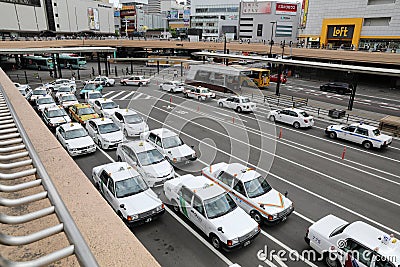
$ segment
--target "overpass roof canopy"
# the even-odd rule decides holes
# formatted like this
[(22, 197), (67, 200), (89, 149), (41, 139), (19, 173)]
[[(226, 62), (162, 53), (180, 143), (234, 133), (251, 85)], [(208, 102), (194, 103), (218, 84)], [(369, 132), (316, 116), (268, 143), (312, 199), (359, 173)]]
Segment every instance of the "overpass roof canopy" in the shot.
[(0, 54), (12, 55), (13, 54), (30, 54), (51, 53), (53, 54), (70, 53), (90, 52), (113, 53), (116, 49), (117, 48), (107, 47), (55, 47), (53, 48), (8, 48), (2, 49), (0, 50)]
[(295, 60), (289, 59), (270, 58), (258, 56), (247, 56), (228, 54), (215, 53), (205, 52), (195, 52), (194, 55), (201, 56), (205, 56), (211, 58), (215, 57), (220, 58), (228, 58), (249, 60), (261, 62), (270, 62), (275, 64), (279, 64), (299, 66), (315, 68), (326, 69), (351, 72), (356, 73), (365, 73), (375, 75), (384, 75), (391, 76), (400, 77), (400, 69), (379, 68), (375, 67), (370, 67), (351, 65), (342, 64), (328, 63), (308, 61)]

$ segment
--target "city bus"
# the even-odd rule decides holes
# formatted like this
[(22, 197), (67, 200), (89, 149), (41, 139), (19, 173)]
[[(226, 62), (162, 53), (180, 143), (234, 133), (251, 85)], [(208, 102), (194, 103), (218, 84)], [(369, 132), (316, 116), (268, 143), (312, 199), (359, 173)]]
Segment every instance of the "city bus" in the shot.
[(38, 71), (43, 70), (52, 70), (54, 66), (53, 63), (52, 58), (48, 57), (38, 56), (22, 56), (21, 60), (21, 64), (22, 68), (38, 70)]
[(60, 54), (59, 57), (59, 63), (61, 68), (76, 69), (85, 69), (87, 63), (85, 57), (81, 57), (77, 55), (73, 54)]

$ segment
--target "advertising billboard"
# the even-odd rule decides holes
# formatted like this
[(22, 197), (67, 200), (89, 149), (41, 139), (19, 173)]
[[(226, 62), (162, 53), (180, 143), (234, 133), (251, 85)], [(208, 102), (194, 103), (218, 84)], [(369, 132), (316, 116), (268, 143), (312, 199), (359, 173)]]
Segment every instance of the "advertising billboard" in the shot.
[(97, 8), (89, 8), (87, 9), (88, 17), (88, 21), (89, 29), (92, 30), (100, 30), (99, 16), (99, 12)]
[(183, 12), (183, 18), (184, 24), (185, 26), (189, 26), (190, 20), (190, 9), (185, 9)]
[(328, 27), (328, 31), (327, 38), (330, 39), (352, 39), (353, 37), (355, 25), (329, 25)]
[(283, 3), (276, 3), (276, 14), (283, 15), (296, 15), (297, 11), (297, 4)]
[(301, 27), (303, 28), (307, 27), (306, 26), (308, 11), (309, 0), (303, 0), (302, 7), (302, 14)]
[(271, 2), (242, 2), (241, 5), (241, 10), (242, 14), (270, 14), (271, 12)]
[(0, 0), (0, 2), (12, 3), (13, 4), (26, 5), (40, 7), (41, 5), (41, 1), (39, 0)]

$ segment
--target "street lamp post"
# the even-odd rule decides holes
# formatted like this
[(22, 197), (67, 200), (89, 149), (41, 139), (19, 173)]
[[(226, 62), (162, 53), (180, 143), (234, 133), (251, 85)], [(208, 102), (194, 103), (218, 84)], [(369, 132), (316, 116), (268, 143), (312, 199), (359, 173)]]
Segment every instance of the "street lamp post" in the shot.
[(274, 42), (273, 40), (274, 24), (277, 22), (273, 21), (271, 22), (270, 22), (272, 27), (271, 32), (271, 37), (270, 46), (270, 50), (269, 57), (272, 58), (272, 47)]

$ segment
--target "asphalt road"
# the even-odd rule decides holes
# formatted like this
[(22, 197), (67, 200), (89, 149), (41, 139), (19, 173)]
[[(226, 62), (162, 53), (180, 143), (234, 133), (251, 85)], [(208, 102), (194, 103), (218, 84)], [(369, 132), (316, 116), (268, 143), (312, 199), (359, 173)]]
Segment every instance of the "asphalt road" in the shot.
[[(137, 227), (131, 230), (163, 266), (224, 266), (236, 263), (242, 266), (285, 266), (274, 259), (265, 263), (257, 257), (257, 253), (267, 246), (269, 250), (281, 250), (287, 253), (280, 258), (289, 257), (290, 252), (296, 251), (300, 253), (308, 248), (304, 241), (304, 234), (311, 223), (328, 214), (334, 214), (348, 221), (363, 220), (387, 232), (400, 236), (398, 217), (400, 213), (400, 172), (400, 141), (396, 138), (390, 147), (382, 150), (374, 149), (368, 151), (357, 145), (341, 141), (328, 139), (324, 134), (324, 128), (329, 124), (324, 121), (316, 120), (316, 125), (311, 129), (296, 130), (287, 125), (270, 123), (265, 116), (269, 106), (260, 107), (255, 114), (238, 114), (233, 111), (218, 107), (216, 101), (203, 102), (183, 98), (183, 94), (171, 94), (160, 91), (155, 80), (148, 87), (106, 87), (103, 91), (104, 96), (117, 102), (121, 108), (132, 108), (141, 113), (146, 119), (151, 129), (166, 127), (180, 133), (181, 138), (188, 144), (193, 145), (199, 157), (197, 161), (176, 171), (180, 175), (188, 173), (199, 174), (200, 170), (211, 163), (226, 162), (240, 162), (256, 169), (263, 174), (274, 188), (283, 193), (287, 191), (289, 197), (295, 204), (295, 212), (284, 222), (274, 226), (262, 226), (262, 233), (248, 247), (230, 252), (219, 252), (212, 248), (203, 234), (184, 217), (175, 214), (169, 210), (159, 219), (146, 225)], [(74, 158), (89, 180), (93, 167), (116, 160), (115, 150), (106, 151), (98, 150), (95, 154)], [(301, 259), (284, 261), (287, 266), (325, 266), (320, 261)], [(162, 187), (154, 188), (163, 200)], [(345, 145), (347, 149), (344, 161), (340, 158)]]
[[(288, 252), (294, 250), (300, 252), (308, 248), (303, 239), (306, 229), (311, 223), (328, 214), (334, 214), (348, 221), (363, 220), (387, 232), (400, 236), (400, 228), (397, 222), (400, 211), (399, 179), (400, 153), (400, 142), (396, 138), (391, 147), (381, 150), (375, 149), (368, 151), (357, 145), (346, 142), (328, 139), (323, 132), (327, 122), (317, 120), (314, 128), (295, 130), (290, 126), (279, 124), (275, 125), (265, 119), (266, 110), (262, 107), (256, 114), (238, 114), (232, 111), (218, 107), (216, 101), (206, 102), (185, 99), (182, 94), (170, 94), (161, 92), (154, 83), (147, 87), (127, 87), (117, 86), (104, 89), (103, 93), (106, 97), (115, 100), (122, 108), (131, 107), (144, 115), (147, 119), (150, 128), (168, 127), (180, 133), (181, 138), (187, 143), (194, 146), (199, 156), (199, 160), (177, 172), (181, 175), (187, 173), (198, 174), (201, 169), (212, 162), (239, 162), (253, 166), (264, 175), (272, 186), (282, 193), (288, 191), (290, 200), (294, 201), (296, 211), (283, 223), (273, 226), (262, 226), (262, 234), (248, 247), (228, 253), (220, 253), (209, 247), (205, 237), (186, 219), (169, 212), (156, 221), (133, 229), (134, 233), (163, 266), (223, 266), (236, 263), (242, 266), (270, 266), (271, 262), (266, 263), (257, 258), (257, 253), (267, 245), (268, 249), (282, 250)], [(115, 150), (105, 152), (99, 151), (92, 155), (76, 158), (76, 162), (89, 177), (92, 167), (116, 160)], [(320, 261), (289, 260), (286, 266), (325, 266)], [(347, 149), (344, 161), (340, 157), (345, 145)], [(162, 187), (155, 189), (163, 198)], [(276, 138), (282, 128), (282, 139)], [(272, 265), (281, 266), (274, 259)]]

